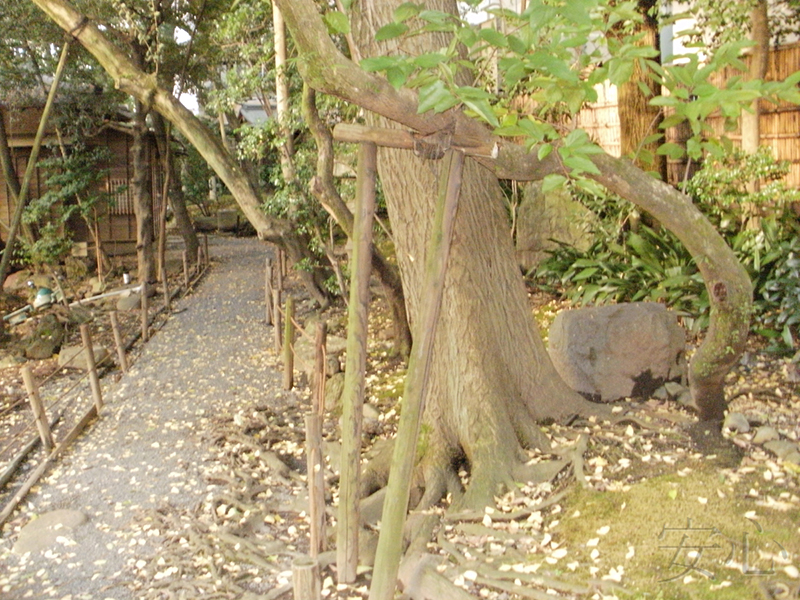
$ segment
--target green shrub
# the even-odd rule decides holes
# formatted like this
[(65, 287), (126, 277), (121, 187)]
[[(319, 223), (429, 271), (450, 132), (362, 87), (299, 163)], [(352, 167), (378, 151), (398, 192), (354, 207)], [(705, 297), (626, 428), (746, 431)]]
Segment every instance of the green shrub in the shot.
[[(772, 340), (771, 349), (784, 353), (794, 351), (800, 338), (800, 249), (796, 219), (788, 209), (791, 203), (800, 200), (800, 192), (786, 189), (781, 179), (788, 171), (788, 164), (774, 160), (767, 148), (749, 157), (737, 150), (717, 160), (710, 159), (684, 188), (718, 229), (750, 275), (754, 288), (754, 331)], [(584, 195), (577, 198), (602, 218), (596, 241), (586, 253), (561, 244), (539, 267), (534, 276), (538, 284), (546, 290), (558, 292), (577, 304), (597, 304), (628, 301), (656, 301), (665, 303), (682, 315), (686, 327), (695, 332), (708, 325), (709, 302), (705, 287), (693, 259), (673, 234), (662, 228), (637, 223), (635, 208), (617, 199)], [(752, 191), (750, 183), (760, 181), (758, 191)]]

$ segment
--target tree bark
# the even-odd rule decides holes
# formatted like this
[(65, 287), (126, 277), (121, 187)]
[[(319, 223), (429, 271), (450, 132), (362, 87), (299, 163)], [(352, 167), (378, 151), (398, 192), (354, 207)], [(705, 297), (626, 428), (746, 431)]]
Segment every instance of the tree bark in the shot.
[[(662, 182), (656, 182), (645, 173), (622, 160), (601, 154), (592, 158), (602, 173), (594, 179), (644, 209), (675, 233), (692, 253), (704, 276), (711, 303), (711, 325), (690, 366), (692, 390), (700, 409), (701, 419), (716, 419), (724, 410), (723, 374), (732, 366), (743, 349), (749, 327), (751, 300), (751, 286), (745, 272), (723, 240), (688, 197)], [(484, 126), (455, 109), (439, 114), (418, 114), (416, 96), (409, 90), (396, 90), (383, 78), (365, 72), (338, 52), (327, 32), (314, 4), (308, 0), (275, 0), (281, 7), (288, 27), (299, 50), (298, 65), (304, 78), (315, 89), (343, 98), (417, 132), (418, 137), (441, 131), (451, 133), (454, 146), (464, 150), (498, 177), (526, 181), (541, 179), (548, 174), (562, 172), (554, 151), (542, 160), (521, 146), (496, 137)], [(400, 181), (384, 182), (385, 188), (409, 188), (407, 194), (413, 193), (408, 185), (418, 172), (416, 168)], [(399, 218), (421, 224), (428, 222), (412, 212)], [(500, 234), (487, 230), (475, 232), (480, 237)], [(398, 256), (402, 257), (407, 250), (399, 247), (403, 237), (398, 235)], [(384, 13), (382, 18), (375, 19), (376, 26), (391, 19)], [(401, 263), (404, 285), (409, 281)], [(496, 280), (486, 280), (485, 285), (499, 285)]]
[[(468, 506), (490, 505), (501, 487), (511, 485), (521, 474), (522, 447), (547, 447), (535, 422), (550, 418), (558, 420), (572, 414), (592, 411), (588, 403), (566, 386), (553, 367), (534, 322), (516, 260), (498, 179), (470, 159), (464, 166), (461, 195), (443, 293), (442, 307), (435, 338), (429, 385), (424, 401), (427, 436), (420, 442), (427, 450), (423, 457), (426, 482), (426, 502), (436, 501), (454, 480), (453, 465), (463, 458), (471, 465), (471, 481), (463, 503)], [(384, 148), (379, 152), (379, 171), (387, 204), (413, 332), (426, 298), (422, 298), (427, 242), (431, 237), (441, 161), (421, 158), (409, 151)], [(375, 28), (389, 21), (398, 2), (367, 2), (352, 5), (350, 17), (355, 40), (363, 57), (395, 52), (396, 47), (374, 43)], [(442, 34), (430, 34), (403, 41), (403, 52), (413, 54), (448, 45)], [(454, 12), (457, 5), (449, 0), (439, 0), (425, 4), (428, 9)], [(398, 125), (371, 115), (368, 119), (386, 128)]]
[[(751, 13), (751, 27), (750, 36), (755, 45), (751, 49), (748, 78), (753, 79), (763, 79), (766, 75), (768, 69), (769, 53), (769, 39), (768, 6), (767, 0), (757, 0), (756, 4)], [(755, 100), (751, 106), (751, 111), (744, 111), (741, 117), (742, 148), (748, 155), (757, 152), (760, 142), (760, 100)]]
[[(618, 114), (620, 122), (621, 155), (632, 157), (637, 167), (658, 173), (662, 180), (667, 181), (667, 165), (666, 156), (657, 154), (657, 149), (663, 142), (663, 135), (659, 140), (645, 144), (641, 143), (646, 137), (659, 132), (659, 126), (663, 118), (660, 107), (650, 105), (650, 100), (655, 96), (660, 94), (660, 89), (653, 89), (657, 84), (647, 75), (636, 61), (631, 79), (618, 87)], [(645, 19), (640, 31), (642, 37), (638, 42), (639, 46), (658, 49), (658, 21), (650, 14), (656, 3), (652, 0), (639, 0), (638, 9)], [(652, 90), (648, 95), (640, 88), (642, 83)]]
[(140, 101), (136, 101), (134, 112), (133, 143), (131, 149), (133, 168), (132, 188), (136, 221), (137, 240), (136, 245), (139, 282), (143, 283), (154, 284), (156, 280), (155, 272), (153, 200), (150, 177), (151, 173), (147, 140), (148, 129), (146, 121), (148, 109)]
[[(225, 184), (258, 234), (259, 238), (282, 245), (291, 259), (296, 262), (306, 256), (306, 247), (290, 221), (270, 217), (261, 208), (262, 201), (253, 183), (220, 140), (168, 91), (159, 85), (155, 75), (144, 73), (118, 47), (114, 45), (90, 19), (76, 10), (65, 0), (31, 0), (56, 24), (75, 38), (93, 55), (112, 78), (118, 88), (159, 113), (174, 125), (198, 151)], [(328, 304), (328, 296), (320, 287), (313, 275), (300, 271), (301, 280), (314, 299), (323, 306)]]
[(179, 174), (175, 164), (174, 153), (166, 152), (166, 145), (170, 143), (163, 118), (160, 114), (154, 114), (153, 122), (160, 154), (166, 164), (164, 164), (165, 171), (169, 173), (169, 201), (172, 208), (178, 230), (184, 242), (185, 249), (189, 259), (192, 263), (196, 261), (199, 244), (196, 232), (188, 212)]

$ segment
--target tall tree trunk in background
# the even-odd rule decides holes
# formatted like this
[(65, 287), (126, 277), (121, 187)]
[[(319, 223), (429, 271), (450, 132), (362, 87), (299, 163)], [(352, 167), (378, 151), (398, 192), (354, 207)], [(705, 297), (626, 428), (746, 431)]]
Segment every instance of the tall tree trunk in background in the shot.
[[(463, 503), (468, 507), (491, 504), (500, 487), (524, 477), (520, 448), (541, 446), (544, 440), (535, 422), (549, 418), (559, 419), (589, 409), (585, 401), (566, 386), (553, 367), (534, 322), (512, 246), (500, 183), (488, 170), (467, 159), (465, 169), (434, 352), (429, 391), (426, 400), (427, 450), (424, 460), (427, 501), (436, 501), (457, 478), (452, 466), (462, 458), (467, 458), (473, 475)], [(382, 149), (379, 154), (379, 172), (389, 211), (412, 332), (418, 317), (427, 243), (430, 236), (441, 161), (420, 159), (410, 151)], [(363, 58), (395, 52), (397, 48), (373, 42), (377, 28), (392, 21), (392, 12), (400, 2), (363, 0), (352, 5), (350, 15), (354, 36)], [(448, 45), (443, 34), (429, 34), (403, 40), (404, 53), (421, 54)], [(436, 0), (425, 4), (428, 9), (457, 13), (455, 0)], [(380, 126), (398, 128), (397, 124), (370, 115), (369, 120)]]
[[(641, 143), (646, 137), (659, 132), (659, 125), (663, 119), (660, 108), (649, 103), (652, 98), (661, 93), (660, 86), (649, 78), (643, 72), (637, 60), (634, 64), (633, 76), (626, 82), (618, 87), (618, 112), (620, 124), (621, 144), (621, 155), (635, 158), (634, 163), (642, 169), (658, 173), (663, 181), (667, 181), (667, 162), (665, 156), (657, 154), (657, 149), (663, 142), (663, 136), (658, 140), (645, 144)], [(640, 31), (644, 36), (638, 42), (643, 47), (659, 49), (658, 23), (652, 12), (657, 3), (653, 0), (638, 0), (638, 10), (644, 17), (644, 22)], [(650, 89), (651, 93), (647, 94), (639, 87), (642, 83)]]
[[(750, 51), (749, 79), (764, 79), (767, 73), (769, 61), (769, 39), (768, 8), (767, 0), (757, 0), (757, 4), (751, 12), (751, 26), (750, 37), (755, 44)], [(760, 103), (757, 99), (751, 106), (752, 112), (743, 112), (741, 118), (742, 148), (748, 155), (756, 152), (760, 143)]]
[[(139, 282), (153, 284), (156, 280), (156, 269), (154, 243), (154, 227), (153, 200), (150, 177), (150, 160), (147, 141), (148, 128), (147, 123), (147, 115), (150, 109), (140, 101), (136, 99), (134, 110), (133, 142), (131, 150), (133, 169), (132, 187), (137, 236), (136, 246), (137, 254), (138, 276)], [(140, 65), (143, 61), (144, 48), (137, 48), (135, 53)]]
[(277, 114), (277, 119), (280, 134), (283, 139), (279, 152), (283, 179), (288, 184), (294, 184), (296, 177), (296, 173), (293, 160), (294, 150), (294, 145), (289, 125), (289, 89), (287, 73), (287, 57), (286, 34), (284, 19), (278, 6), (272, 3), (275, 56), (275, 75)]
[(153, 117), (154, 128), (159, 149), (159, 153), (165, 163), (163, 167), (169, 178), (169, 201), (172, 208), (177, 228), (183, 240), (189, 261), (195, 262), (197, 258), (197, 251), (199, 244), (197, 235), (187, 209), (186, 200), (181, 184), (181, 179), (175, 164), (175, 157), (174, 153), (166, 151), (169, 141), (163, 117), (159, 114), (155, 113)]

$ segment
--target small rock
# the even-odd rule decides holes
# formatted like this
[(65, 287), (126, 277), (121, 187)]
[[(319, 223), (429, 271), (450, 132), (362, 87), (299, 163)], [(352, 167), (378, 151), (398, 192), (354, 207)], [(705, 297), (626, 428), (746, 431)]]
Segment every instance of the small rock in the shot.
[(15, 554), (22, 555), (27, 553), (42, 552), (54, 546), (57, 542), (57, 538), (64, 536), (87, 521), (88, 517), (81, 512), (73, 510), (62, 509), (46, 513), (31, 521), (20, 530), (19, 536), (12, 549)]
[(24, 341), (25, 349), (25, 356), (32, 360), (42, 360), (50, 358), (60, 347), (65, 335), (64, 327), (53, 314), (47, 314), (38, 322), (35, 329), (28, 338)]
[(663, 387), (668, 395), (673, 398), (678, 398), (685, 393), (690, 392), (688, 388), (675, 381), (667, 381)]
[(780, 436), (777, 430), (770, 426), (761, 426), (756, 430), (752, 440), (753, 443), (761, 445), (774, 440), (779, 440)]
[(726, 417), (723, 426), (723, 430), (729, 430), (734, 431), (737, 433), (746, 433), (750, 431), (750, 424), (746, 417), (740, 413), (729, 413)]
[(0, 369), (4, 369), (17, 366), (25, 361), (23, 357), (12, 354), (4, 354), (0, 359)]
[(781, 459), (784, 459), (794, 452), (797, 452), (797, 445), (789, 440), (773, 440), (764, 444), (764, 447)]
[(340, 372), (328, 379), (325, 386), (325, 406), (326, 410), (331, 410), (335, 411), (340, 409), (339, 408), (343, 391), (345, 375)]
[(140, 295), (136, 293), (134, 293), (127, 296), (120, 297), (116, 304), (116, 309), (119, 311), (130, 311), (139, 309), (141, 304)]
[(700, 410), (690, 392), (691, 391), (687, 389), (682, 393), (678, 396), (677, 401), (680, 405), (690, 408), (696, 411)]
[[(88, 366), (85, 353), (82, 346), (68, 346), (61, 349), (58, 356), (58, 363), (60, 367), (64, 367), (76, 369), (88, 370)], [(105, 347), (99, 346), (93, 346), (93, 351), (95, 359), (95, 363), (99, 364), (104, 361), (109, 357), (109, 352)]]
[(786, 456), (782, 459), (786, 462), (791, 463), (796, 465), (800, 465), (800, 450), (796, 450), (791, 452)]

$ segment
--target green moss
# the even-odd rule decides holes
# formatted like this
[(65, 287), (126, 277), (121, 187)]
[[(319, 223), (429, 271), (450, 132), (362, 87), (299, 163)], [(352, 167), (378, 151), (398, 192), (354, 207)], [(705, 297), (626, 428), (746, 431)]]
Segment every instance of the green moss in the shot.
[[(757, 505), (748, 495), (749, 487), (760, 486), (759, 498), (768, 494), (778, 497), (782, 489), (768, 490), (756, 473), (751, 480), (731, 485), (710, 464), (700, 463), (700, 468), (682, 477), (673, 474), (655, 477), (632, 486), (625, 492), (599, 492), (576, 489), (569, 494), (560, 522), (554, 530), (554, 536), (567, 542), (570, 559), (579, 563), (576, 573), (585, 578), (593, 566), (599, 570), (593, 575), (599, 578), (609, 573), (612, 568), (623, 571), (622, 584), (635, 598), (695, 599), (699, 598), (730, 599), (760, 597), (759, 586), (782, 582), (793, 589), (798, 585), (783, 572), (782, 556), (789, 556), (796, 564), (800, 549), (798, 530), (800, 513), (797, 509), (785, 511), (773, 510)], [(725, 562), (731, 559), (741, 565), (746, 560), (752, 570), (749, 576)], [(702, 552), (692, 559), (691, 551)]]

